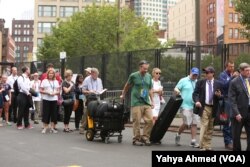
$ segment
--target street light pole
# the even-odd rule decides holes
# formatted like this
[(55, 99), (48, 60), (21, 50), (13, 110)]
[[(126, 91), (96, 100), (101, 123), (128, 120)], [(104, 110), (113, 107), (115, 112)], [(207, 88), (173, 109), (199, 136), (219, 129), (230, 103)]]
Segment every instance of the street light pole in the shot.
[(120, 0), (117, 0), (117, 4), (118, 14), (118, 21), (117, 25), (118, 23), (117, 32), (117, 50), (119, 53), (120, 39), (119, 29), (120, 27)]
[(200, 37), (200, 0), (195, 0), (195, 38), (196, 42), (195, 55), (195, 60), (196, 64), (195, 62), (197, 68), (200, 69), (201, 69), (201, 55), (200, 40), (201, 42)]

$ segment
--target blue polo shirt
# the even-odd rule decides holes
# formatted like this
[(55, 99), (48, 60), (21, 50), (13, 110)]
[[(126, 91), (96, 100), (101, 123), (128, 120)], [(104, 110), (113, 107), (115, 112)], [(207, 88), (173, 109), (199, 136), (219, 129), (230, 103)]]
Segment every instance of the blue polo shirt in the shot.
[(188, 76), (184, 78), (183, 78), (177, 83), (176, 88), (178, 88), (180, 91), (181, 97), (183, 98), (183, 102), (182, 103), (181, 108), (186, 109), (193, 109), (194, 101), (193, 103), (192, 95), (195, 88), (195, 83), (196, 85), (197, 80), (191, 80), (189, 76)]

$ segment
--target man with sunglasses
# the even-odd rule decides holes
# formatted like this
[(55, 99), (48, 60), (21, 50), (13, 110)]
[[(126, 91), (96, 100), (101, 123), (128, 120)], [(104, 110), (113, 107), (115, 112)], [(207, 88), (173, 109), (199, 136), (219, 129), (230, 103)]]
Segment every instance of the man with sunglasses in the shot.
[(213, 67), (209, 66), (203, 69), (205, 73), (205, 78), (198, 81), (197, 82), (192, 96), (195, 104), (195, 107), (199, 108), (199, 114), (201, 118), (200, 131), (200, 149), (206, 151), (210, 151), (212, 150), (211, 145), (212, 136), (214, 119), (219, 106), (219, 101), (222, 97), (222, 85), (218, 80), (214, 79), (214, 77), (215, 71)]
[[(228, 93), (229, 85), (233, 78), (234, 78), (239, 75), (239, 72), (235, 71), (234, 73), (234, 62), (229, 60), (225, 62), (225, 69), (224, 71), (220, 73), (219, 77), (219, 81), (221, 82), (223, 86), (224, 98), (224, 108), (228, 115), (231, 115), (231, 107), (230, 102), (228, 98)], [(231, 150), (233, 149), (232, 139), (232, 135), (231, 122), (230, 122), (227, 124), (223, 125), (223, 134), (224, 138), (225, 148)]]
[[(154, 108), (153, 93), (152, 86), (153, 88), (152, 82), (152, 78), (150, 74), (148, 72), (149, 64), (147, 61), (143, 60), (139, 62), (139, 71), (133, 73), (129, 76), (128, 80), (125, 85), (121, 96), (119, 98), (124, 99), (126, 94), (130, 87), (131, 89), (131, 109), (133, 121), (133, 131), (134, 135), (133, 140), (133, 145), (137, 145), (141, 146), (143, 145), (150, 146), (151, 144), (149, 139), (150, 135), (153, 125), (153, 119), (152, 110), (150, 109)], [(140, 126), (141, 118), (143, 118), (145, 123), (143, 131), (143, 135), (141, 137), (140, 130)], [(150, 96), (150, 101), (149, 99)]]
[(190, 72), (190, 75), (181, 79), (177, 84), (175, 88), (174, 89), (174, 93), (175, 91), (176, 95), (181, 95), (181, 96), (183, 100), (181, 107), (181, 111), (183, 119), (183, 123), (179, 128), (178, 132), (175, 137), (175, 142), (178, 147), (180, 144), (180, 136), (183, 131), (188, 128), (191, 128), (191, 141), (190, 146), (198, 149), (199, 145), (196, 141), (196, 137), (197, 125), (200, 121), (200, 119), (198, 115), (193, 113), (193, 109), (194, 103), (192, 98), (192, 94), (194, 90), (197, 80), (199, 73), (199, 69), (195, 67), (193, 67)]

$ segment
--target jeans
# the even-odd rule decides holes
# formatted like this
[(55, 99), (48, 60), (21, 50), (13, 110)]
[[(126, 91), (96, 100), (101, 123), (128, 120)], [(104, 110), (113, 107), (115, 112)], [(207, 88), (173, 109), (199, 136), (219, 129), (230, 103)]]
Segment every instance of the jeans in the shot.
[[(228, 123), (230, 124), (223, 125), (223, 131), (224, 141), (225, 145), (231, 144), (232, 142), (232, 133), (231, 122)], [(228, 99), (225, 99), (225, 110), (229, 116), (230, 118), (232, 114), (230, 104)]]

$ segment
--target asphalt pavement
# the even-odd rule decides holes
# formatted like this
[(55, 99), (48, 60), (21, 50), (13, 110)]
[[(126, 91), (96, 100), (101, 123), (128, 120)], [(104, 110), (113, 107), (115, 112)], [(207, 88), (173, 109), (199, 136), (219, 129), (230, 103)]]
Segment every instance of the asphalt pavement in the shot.
[[(172, 151), (199, 151), (199, 149), (190, 147), (189, 145), (190, 141), (190, 134), (187, 132), (181, 135), (181, 146), (176, 146), (174, 140), (175, 132), (174, 128), (171, 127), (162, 140), (162, 145), (142, 146), (132, 146), (132, 128), (128, 127), (122, 132), (123, 136), (122, 144), (117, 142), (117, 137), (111, 138), (109, 144), (104, 143), (100, 139), (96, 139), (93, 141), (87, 141), (85, 135), (80, 135), (79, 132), (75, 131), (71, 133), (63, 133), (63, 125), (61, 122), (57, 125), (59, 130), (58, 134), (41, 134), (41, 123), (38, 125), (34, 125), (34, 129), (17, 130), (15, 126), (5, 126), (0, 128), (0, 166), (3, 167), (76, 167), (95, 167), (99, 166), (114, 167), (147, 167), (151, 166), (151, 153), (153, 150)], [(213, 136), (212, 143), (214, 150), (219, 151), (224, 149), (223, 137), (217, 136)], [(246, 140), (242, 138), (242, 146), (244, 150), (246, 147)], [(71, 123), (71, 127), (73, 128), (73, 123)]]

